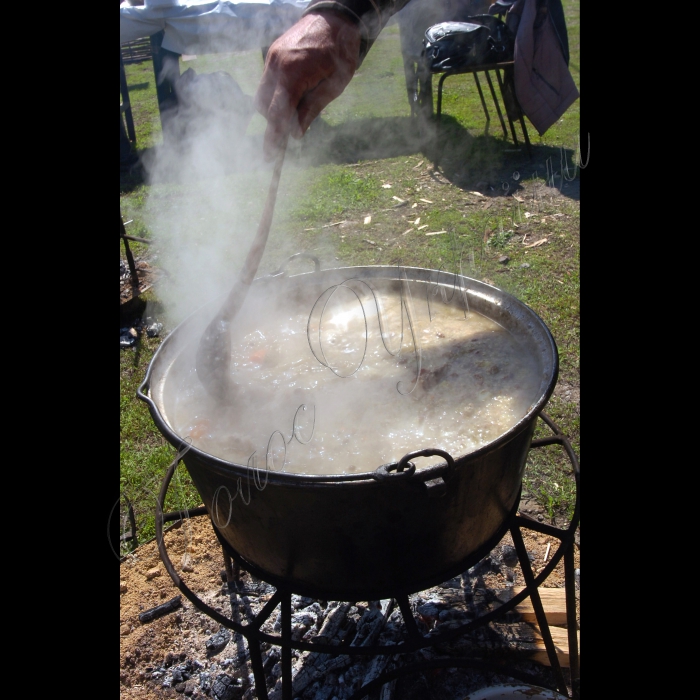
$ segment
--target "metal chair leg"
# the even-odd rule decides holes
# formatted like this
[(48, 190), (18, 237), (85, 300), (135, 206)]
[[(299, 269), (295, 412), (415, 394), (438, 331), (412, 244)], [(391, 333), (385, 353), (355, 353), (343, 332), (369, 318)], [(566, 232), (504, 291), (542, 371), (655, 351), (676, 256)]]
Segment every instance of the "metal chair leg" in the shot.
[(435, 167), (438, 168), (442, 160), (447, 141), (442, 134), (441, 111), (442, 103), (443, 83), (449, 75), (454, 75), (450, 72), (446, 72), (442, 74), (438, 83), (437, 106), (436, 116), (435, 135), (434, 139), (435, 149), (433, 160)]
[(532, 156), (531, 144), (529, 138), (528, 132), (526, 126), (523, 115), (521, 114), (519, 119), (521, 126), (528, 154), (531, 160)]
[(483, 93), (478, 76), (476, 72), (474, 72), (473, 75), (476, 83), (480, 98), (483, 110), (486, 118), (486, 122), (485, 133), (487, 133), (490, 125), (490, 116), (488, 111), (486, 105)]
[(437, 103), (436, 118), (439, 123), (441, 118), (442, 94), (443, 88), (443, 83), (450, 73), (446, 72), (441, 75), (438, 85)]
[(485, 71), (486, 78), (488, 83), (489, 87), (496, 109), (501, 125), (504, 137), (504, 139), (507, 139), (507, 132), (503, 117), (496, 94), (494, 88), (490, 75), (489, 71)]
[[(507, 116), (511, 132), (514, 144), (518, 147), (519, 145), (513, 121), (506, 108), (506, 116)], [(502, 79), (501, 74), (499, 69), (497, 69), (496, 74), (504, 104), (506, 104), (504, 94), (504, 84)]]

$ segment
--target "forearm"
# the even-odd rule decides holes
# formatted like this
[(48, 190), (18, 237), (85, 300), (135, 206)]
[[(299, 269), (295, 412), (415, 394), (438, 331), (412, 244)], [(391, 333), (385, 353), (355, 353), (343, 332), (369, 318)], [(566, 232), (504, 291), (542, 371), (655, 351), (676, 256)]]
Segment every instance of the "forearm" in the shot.
[(407, 4), (409, 0), (312, 0), (303, 14), (328, 10), (339, 12), (357, 24), (360, 30), (361, 40), (359, 63), (363, 61), (373, 43), (390, 18)]

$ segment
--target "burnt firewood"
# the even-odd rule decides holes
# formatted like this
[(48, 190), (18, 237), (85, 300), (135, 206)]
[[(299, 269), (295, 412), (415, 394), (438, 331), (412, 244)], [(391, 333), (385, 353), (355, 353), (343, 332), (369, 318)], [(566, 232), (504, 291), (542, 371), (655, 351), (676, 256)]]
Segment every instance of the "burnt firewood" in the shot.
[(365, 612), (358, 625), (357, 632), (352, 643), (354, 645), (367, 646), (371, 646), (380, 634), (392, 610), (394, 602), (392, 598), (380, 602), (380, 607), (371, 608)]
[(223, 628), (207, 639), (205, 643), (208, 655), (213, 655), (218, 653), (224, 649), (231, 639), (231, 632)]
[[(476, 629), (471, 632), (444, 643), (438, 644), (433, 648), (439, 653), (451, 656), (469, 656), (475, 654), (488, 653), (490, 657), (504, 658), (509, 655), (516, 653), (526, 656), (536, 653), (540, 648), (535, 631), (525, 623), (501, 623), (491, 622), (485, 627)], [(449, 621), (440, 626), (444, 629), (449, 629), (453, 626), (460, 626), (461, 622)]]
[[(353, 625), (345, 628), (344, 623), (348, 620), (347, 613), (351, 606), (347, 604), (339, 605), (329, 613), (317, 639), (323, 635), (325, 643), (337, 645), (340, 639), (350, 637), (354, 646), (371, 646), (381, 632), (391, 611), (393, 600), (381, 601), (380, 607), (366, 609), (357, 626), (354, 635), (352, 635)], [(343, 671), (353, 663), (353, 658), (347, 655), (334, 655), (317, 652), (313, 652), (303, 658), (293, 670), (293, 696), (298, 697), (308, 688), (331, 672)], [(278, 683), (269, 695), (270, 700), (278, 700), (281, 696), (281, 683)]]
[(437, 598), (443, 602), (447, 606), (451, 606), (464, 607), (466, 603), (465, 591), (462, 589), (440, 589), (432, 598)]
[[(316, 652), (312, 652), (303, 659), (302, 663), (295, 667), (292, 672), (293, 697), (298, 697), (315, 682), (323, 678), (332, 671), (342, 671), (351, 664), (352, 660), (348, 655), (333, 656)], [(280, 678), (274, 688), (269, 694), (269, 700), (282, 700), (282, 683)]]
[(139, 614), (139, 621), (142, 623), (146, 623), (163, 616), (177, 609), (181, 604), (181, 596), (177, 595), (172, 599), (162, 604)]
[(394, 691), (397, 683), (397, 679), (394, 679), (382, 687), (380, 695), (380, 700), (391, 700), (394, 696)]
[(326, 614), (325, 620), (318, 634), (315, 638), (319, 643), (334, 644), (334, 639), (343, 623), (346, 619), (347, 613), (351, 606), (349, 603), (344, 603), (335, 607)]
[(338, 637), (340, 641), (340, 646), (347, 646), (352, 643), (353, 639), (355, 638), (357, 627), (357, 623), (353, 618), (348, 618), (348, 626), (342, 630)]
[(363, 687), (378, 677), (385, 669), (392, 657), (388, 655), (378, 655), (373, 658), (369, 665), (369, 668), (362, 681), (361, 687)]

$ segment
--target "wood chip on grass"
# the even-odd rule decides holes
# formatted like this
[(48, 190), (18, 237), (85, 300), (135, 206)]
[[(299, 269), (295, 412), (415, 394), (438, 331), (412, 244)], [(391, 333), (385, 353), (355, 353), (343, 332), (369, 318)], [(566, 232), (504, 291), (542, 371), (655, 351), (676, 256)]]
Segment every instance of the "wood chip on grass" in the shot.
[(442, 231), (432, 232), (426, 232), (425, 235), (428, 236), (438, 235), (443, 234), (447, 232), (446, 230), (440, 230)]

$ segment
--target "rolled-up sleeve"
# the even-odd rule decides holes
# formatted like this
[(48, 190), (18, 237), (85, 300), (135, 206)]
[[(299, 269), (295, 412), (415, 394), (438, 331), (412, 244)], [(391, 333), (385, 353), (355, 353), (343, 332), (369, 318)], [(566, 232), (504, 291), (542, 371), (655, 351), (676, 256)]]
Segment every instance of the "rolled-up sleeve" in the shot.
[(410, 0), (311, 0), (303, 14), (321, 10), (333, 10), (345, 15), (357, 23), (360, 29), (362, 40), (360, 52), (360, 62), (362, 61), (378, 36), (390, 18), (407, 4)]

